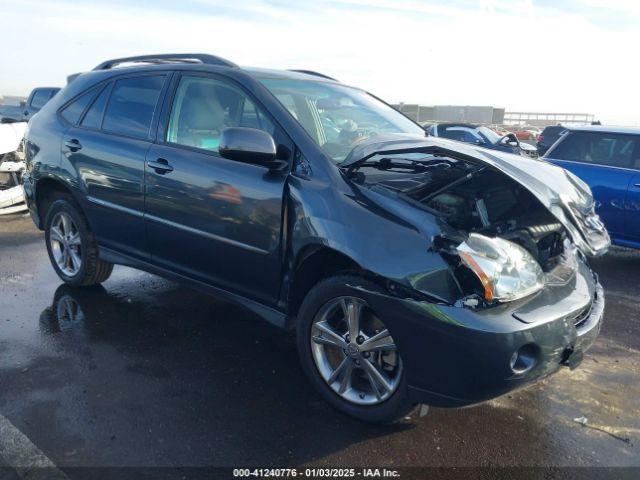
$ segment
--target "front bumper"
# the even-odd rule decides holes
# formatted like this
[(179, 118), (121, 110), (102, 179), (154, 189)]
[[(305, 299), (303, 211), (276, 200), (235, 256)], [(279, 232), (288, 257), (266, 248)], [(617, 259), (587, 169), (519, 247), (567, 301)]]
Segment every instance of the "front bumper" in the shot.
[[(574, 367), (580, 363), (583, 354), (595, 340), (600, 330), (604, 308), (604, 294), (596, 275), (580, 260), (574, 276), (563, 284), (548, 285), (540, 292), (528, 298), (490, 308), (474, 310), (382, 295), (353, 287), (354, 293), (362, 296), (383, 319), (392, 334), (402, 356), (410, 392), (416, 402), (445, 407), (465, 406), (490, 399), (540, 379), (556, 371), (563, 365)], [(536, 361), (525, 371), (512, 367), (512, 358), (520, 350)]]
[(530, 158), (538, 159), (539, 155), (537, 151), (538, 150), (521, 149), (520, 154), (520, 155)]

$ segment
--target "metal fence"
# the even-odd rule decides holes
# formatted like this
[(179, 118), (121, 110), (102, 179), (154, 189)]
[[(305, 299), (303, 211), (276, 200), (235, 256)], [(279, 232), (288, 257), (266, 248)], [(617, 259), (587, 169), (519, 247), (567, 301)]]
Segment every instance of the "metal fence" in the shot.
[(514, 125), (522, 125), (543, 126), (559, 124), (569, 124), (573, 123), (580, 124), (591, 124), (595, 119), (595, 115), (586, 113), (555, 113), (533, 112), (506, 112), (504, 118), (504, 123)]

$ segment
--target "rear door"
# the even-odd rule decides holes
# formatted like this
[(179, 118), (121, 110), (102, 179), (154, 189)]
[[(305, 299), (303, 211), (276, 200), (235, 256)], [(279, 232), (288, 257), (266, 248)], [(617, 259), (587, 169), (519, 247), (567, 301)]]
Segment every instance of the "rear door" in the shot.
[(274, 173), (260, 166), (224, 159), (218, 153), (218, 143), (222, 129), (232, 126), (259, 128), (273, 135), (277, 145), (283, 145), (293, 152), (290, 141), (251, 96), (239, 86), (222, 77), (190, 73), (175, 78), (173, 100), (166, 103), (166, 129), (160, 129), (158, 142), (147, 152), (145, 217), (152, 260), (160, 266), (227, 290), (273, 304), (279, 292), (281, 269), (280, 248), (284, 187), (288, 172)]
[(636, 173), (632, 168), (638, 151), (638, 136), (596, 131), (570, 131), (565, 134), (546, 155), (546, 159), (574, 173), (589, 185), (596, 201), (596, 210), (611, 235), (618, 243), (631, 233), (632, 229), (627, 223), (631, 214), (627, 212), (628, 208), (627, 194), (632, 179)]
[[(146, 154), (151, 144), (151, 128), (159, 113), (159, 103), (168, 74), (154, 73), (120, 77), (99, 87), (90, 104), (76, 123), (65, 132), (62, 143), (63, 160), (69, 162), (77, 174), (80, 186), (85, 194), (86, 208), (90, 222), (100, 244), (124, 254), (140, 258), (148, 257), (143, 217), (144, 207), (144, 170)], [(64, 118), (66, 108), (61, 112)]]

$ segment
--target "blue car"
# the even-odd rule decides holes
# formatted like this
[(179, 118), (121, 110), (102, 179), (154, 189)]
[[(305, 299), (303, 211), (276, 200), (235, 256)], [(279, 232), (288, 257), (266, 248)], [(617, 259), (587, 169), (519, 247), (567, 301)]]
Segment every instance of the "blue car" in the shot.
[(595, 126), (567, 127), (567, 131), (549, 150), (545, 155), (545, 159), (568, 170), (580, 178), (591, 188), (596, 204), (596, 210), (609, 232), (613, 243), (617, 245), (634, 248), (640, 248), (640, 128), (630, 128)]
[(425, 129), (430, 136), (436, 137), (440, 137), (471, 144), (476, 145), (481, 147), (534, 158), (538, 158), (538, 151), (536, 147), (519, 141), (514, 133), (509, 133), (503, 136), (498, 135), (495, 131), (485, 126), (465, 123), (441, 123), (431, 125)]

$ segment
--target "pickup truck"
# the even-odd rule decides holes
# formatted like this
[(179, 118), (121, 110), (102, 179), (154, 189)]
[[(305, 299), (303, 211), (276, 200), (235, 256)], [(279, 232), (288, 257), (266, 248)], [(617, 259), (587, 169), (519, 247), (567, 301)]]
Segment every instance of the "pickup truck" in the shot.
[(26, 122), (46, 104), (60, 89), (56, 87), (39, 87), (32, 90), (25, 103), (21, 102), (19, 106), (14, 106), (8, 105), (6, 106), (0, 105), (0, 123)]

